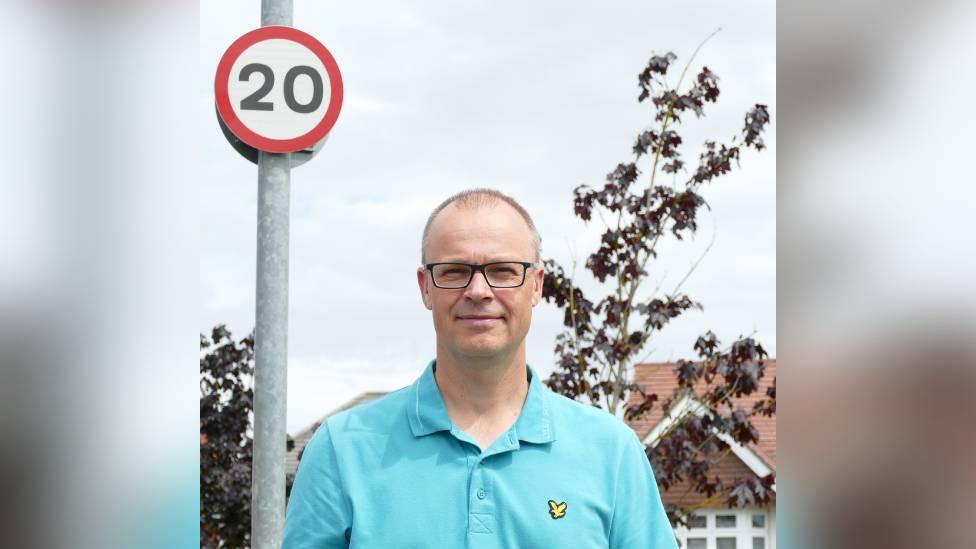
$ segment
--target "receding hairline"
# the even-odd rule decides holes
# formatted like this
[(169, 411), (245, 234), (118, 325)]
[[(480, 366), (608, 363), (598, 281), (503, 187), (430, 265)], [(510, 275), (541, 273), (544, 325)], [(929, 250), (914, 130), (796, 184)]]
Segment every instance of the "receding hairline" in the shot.
[(500, 204), (506, 204), (518, 213), (525, 223), (530, 232), (532, 245), (535, 252), (535, 261), (541, 261), (541, 238), (533, 221), (526, 209), (513, 198), (497, 190), (488, 188), (476, 188), (459, 192), (446, 199), (434, 209), (428, 218), (423, 232), (421, 246), (421, 263), (426, 263), (426, 248), (430, 231), (435, 220), (443, 210), (452, 204), (459, 208), (474, 209)]

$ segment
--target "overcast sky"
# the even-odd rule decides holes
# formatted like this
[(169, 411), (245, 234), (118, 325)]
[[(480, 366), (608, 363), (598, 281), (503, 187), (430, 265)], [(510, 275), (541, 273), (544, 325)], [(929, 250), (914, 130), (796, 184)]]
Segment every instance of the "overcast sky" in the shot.
[[(581, 183), (597, 187), (618, 163), (630, 161), (634, 137), (652, 122), (648, 106), (637, 103), (637, 75), (652, 54), (674, 51), (680, 69), (702, 39), (721, 26), (690, 69), (696, 74), (703, 63), (720, 76), (721, 96), (701, 120), (685, 115), (683, 157), (693, 167), (705, 139), (727, 140), (741, 130), (745, 111), (756, 102), (768, 104), (772, 118), (764, 153), (743, 152), (741, 167), (702, 192), (712, 209), (704, 213), (696, 240), (662, 245), (649, 286), (673, 287), (714, 238), (713, 246), (683, 289), (706, 308), (685, 314), (652, 342), (647, 360), (692, 359), (694, 338), (711, 328), (727, 344), (740, 335), (755, 335), (774, 357), (776, 348), (775, 161), (775, 5), (774, 1), (600, 2), (599, 8), (584, 2), (318, 2), (295, 0), (294, 26), (315, 35), (336, 57), (345, 81), (345, 106), (320, 155), (292, 172), (288, 402), (288, 432), (295, 432), (364, 390), (393, 390), (411, 383), (434, 354), (434, 336), (430, 314), (420, 302), (415, 279), (421, 231), (429, 211), (450, 194), (470, 187), (493, 186), (517, 198), (534, 217), (543, 238), (543, 256), (569, 266), (572, 253), (583, 263), (598, 239), (599, 226), (587, 227), (572, 215), (572, 190)], [(254, 323), (256, 167), (233, 151), (220, 132), (214, 115), (213, 76), (219, 57), (235, 38), (260, 25), (260, 1), (206, 0), (201, 3), (199, 102), (204, 158), (201, 190), (200, 331), (225, 322), (238, 337), (251, 331)], [(553, 370), (553, 338), (561, 330), (559, 310), (545, 302), (536, 308), (527, 345), (528, 362), (545, 378)], [(584, 289), (597, 290), (581, 266), (576, 270)]]

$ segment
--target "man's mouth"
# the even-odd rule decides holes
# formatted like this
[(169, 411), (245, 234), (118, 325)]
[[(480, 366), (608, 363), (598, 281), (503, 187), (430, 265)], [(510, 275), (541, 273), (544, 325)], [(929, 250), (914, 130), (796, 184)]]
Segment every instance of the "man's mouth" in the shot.
[(472, 327), (490, 327), (502, 321), (502, 317), (493, 315), (458, 315), (457, 318), (462, 324)]

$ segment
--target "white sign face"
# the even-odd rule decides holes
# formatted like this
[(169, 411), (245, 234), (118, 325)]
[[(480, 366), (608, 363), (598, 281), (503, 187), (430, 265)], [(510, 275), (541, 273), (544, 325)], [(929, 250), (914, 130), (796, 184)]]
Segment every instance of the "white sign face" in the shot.
[(256, 43), (244, 51), (231, 68), (228, 88), (231, 106), (244, 125), (253, 132), (271, 139), (284, 140), (297, 138), (311, 131), (322, 118), (328, 106), (331, 93), (324, 64), (306, 47), (295, 42), (281, 39), (272, 39)]
[(329, 52), (314, 38), (292, 27), (270, 26), (252, 31), (238, 39), (225, 53), (218, 67), (215, 85), (218, 112), (227, 127), (241, 140), (257, 149), (272, 152), (293, 152), (311, 147), (328, 133), (337, 119), (342, 99), (342, 84), (337, 65)]

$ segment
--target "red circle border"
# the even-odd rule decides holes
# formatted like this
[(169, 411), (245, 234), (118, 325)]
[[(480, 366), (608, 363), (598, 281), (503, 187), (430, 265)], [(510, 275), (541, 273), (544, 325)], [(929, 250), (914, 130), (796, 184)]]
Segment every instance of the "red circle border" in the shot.
[[(311, 147), (329, 133), (337, 121), (343, 100), (343, 84), (341, 74), (334, 58), (327, 48), (314, 37), (293, 27), (273, 25), (261, 27), (243, 35), (233, 42), (223, 55), (217, 67), (214, 86), (217, 110), (227, 127), (240, 139), (247, 144), (260, 150), (275, 153), (285, 153), (294, 152)], [(231, 106), (228, 87), (231, 68), (241, 54), (254, 44), (269, 39), (283, 39), (295, 41), (312, 51), (322, 62), (329, 77), (331, 93), (329, 105), (322, 119), (312, 130), (298, 137), (283, 140), (264, 137), (249, 129), (236, 114)]]

